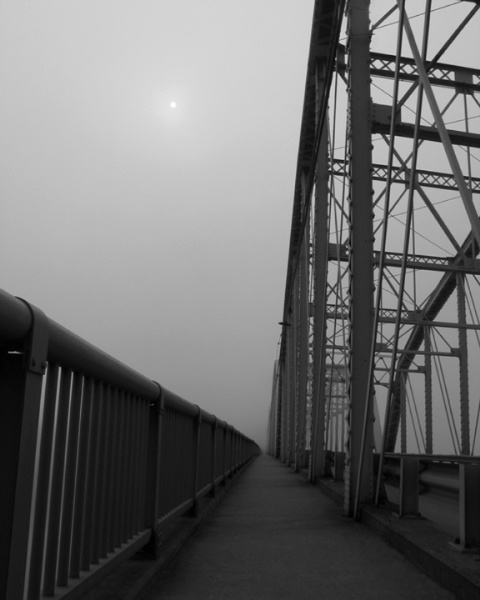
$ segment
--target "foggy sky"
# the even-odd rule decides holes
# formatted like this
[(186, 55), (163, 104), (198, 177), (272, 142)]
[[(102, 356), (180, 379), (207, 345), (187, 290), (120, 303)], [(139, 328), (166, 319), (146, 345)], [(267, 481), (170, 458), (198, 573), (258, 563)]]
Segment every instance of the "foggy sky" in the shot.
[(313, 5), (313, 0), (81, 0), (3, 0), (0, 9), (0, 73), (3, 84), (0, 96), (2, 221), (0, 227), (2, 288), (35, 304), (55, 320), (152, 379), (228, 422), (263, 445), (266, 430), (273, 364), (276, 355), (282, 315), (295, 171)]

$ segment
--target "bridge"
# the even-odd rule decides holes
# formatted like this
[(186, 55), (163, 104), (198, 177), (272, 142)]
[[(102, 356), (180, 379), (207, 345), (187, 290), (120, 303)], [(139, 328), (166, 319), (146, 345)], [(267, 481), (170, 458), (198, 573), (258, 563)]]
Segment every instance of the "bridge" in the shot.
[[(137, 597), (146, 590), (128, 590), (121, 574), (132, 573), (131, 580), (153, 583), (149, 597), (199, 597), (194, 579), (179, 591), (179, 582), (189, 579), (188, 563), (205, 593), (220, 597), (225, 581), (236, 581), (229, 597), (299, 597), (315, 597), (321, 584), (333, 596), (396, 597), (480, 598), (478, 554), (480, 548), (479, 381), (480, 223), (475, 199), (480, 192), (479, 71), (477, 64), (480, 1), (371, 2), (367, 0), (315, 0), (298, 152), (280, 343), (274, 367), (267, 456), (259, 456), (259, 445), (229, 424), (147, 378), (65, 329), (28, 301), (0, 292), (0, 340), (1, 437), (0, 596), (9, 600), (102, 597), (106, 581), (118, 581), (114, 597)], [(152, 580), (153, 574), (216, 506), (225, 535), (209, 537), (207, 521), (203, 546), (185, 556), (171, 573)], [(384, 542), (367, 534), (367, 526), (386, 538), (445, 588), (441, 588), (404, 563)], [(241, 562), (236, 572), (214, 552), (220, 539), (223, 552)], [(215, 560), (216, 584), (210, 566), (200, 566), (205, 555)], [(285, 561), (274, 544), (294, 549)], [(233, 552), (241, 531), (249, 532)], [(385, 576), (382, 556), (392, 568)]]

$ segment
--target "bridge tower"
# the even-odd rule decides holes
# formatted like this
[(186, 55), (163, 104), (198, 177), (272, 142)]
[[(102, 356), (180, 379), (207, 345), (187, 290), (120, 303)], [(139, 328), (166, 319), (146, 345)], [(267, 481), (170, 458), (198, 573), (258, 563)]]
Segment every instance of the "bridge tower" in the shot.
[(454, 3), (441, 0), (400, 0), (389, 2), (371, 0), (315, 0), (297, 164), (279, 360), (275, 367), (271, 451), (297, 470), (307, 469), (312, 482), (328, 473), (345, 480), (344, 513), (358, 518), (362, 505), (380, 500), (382, 467), (389, 454), (470, 456), (478, 453), (477, 433), (480, 410), (478, 361), (480, 357), (479, 317), (480, 289), (480, 228), (478, 198), (480, 191), (480, 70), (476, 61), (480, 50), (480, 1), (466, 0)]

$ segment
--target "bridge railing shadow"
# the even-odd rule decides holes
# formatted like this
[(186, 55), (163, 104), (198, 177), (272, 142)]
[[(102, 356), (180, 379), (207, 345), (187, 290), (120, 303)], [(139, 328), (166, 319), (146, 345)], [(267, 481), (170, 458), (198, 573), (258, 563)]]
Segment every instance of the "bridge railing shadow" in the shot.
[(0, 505), (0, 597), (13, 600), (47, 597), (80, 598), (122, 562), (142, 548), (148, 548), (155, 555), (159, 528), (174, 517), (195, 511), (199, 498), (214, 491), (258, 453), (258, 446), (230, 425), (163, 388), (67, 330), (29, 303), (0, 291), (0, 408), (1, 470)]

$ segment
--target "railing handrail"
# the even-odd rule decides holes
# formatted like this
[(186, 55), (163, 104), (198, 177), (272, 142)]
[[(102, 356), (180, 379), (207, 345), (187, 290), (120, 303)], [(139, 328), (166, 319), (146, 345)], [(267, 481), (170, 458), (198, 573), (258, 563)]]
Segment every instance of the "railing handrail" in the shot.
[(480, 464), (480, 456), (460, 455), (432, 454), (399, 453), (385, 453), (385, 458), (398, 461), (405, 458), (415, 459), (421, 462), (435, 462), (442, 463), (465, 464)]
[(115, 564), (148, 545), (154, 553), (158, 539), (157, 529), (176, 516), (197, 510), (199, 500), (208, 493), (215, 495), (217, 486), (224, 484), (258, 453), (258, 445), (232, 426), (146, 377), (49, 318), (33, 305), (0, 289), (0, 387), (3, 409), (0, 431), (6, 450), (1, 461), (4, 478), (1, 496), (0, 530), (7, 532), (0, 543), (0, 596), (13, 600), (26, 594), (33, 600), (44, 594), (80, 597), (89, 588), (88, 578), (79, 577), (80, 570), (88, 571), (102, 559), (109, 559), (98, 568), (104, 577)]
[[(154, 382), (70, 331), (49, 317), (44, 315), (48, 325), (48, 361), (57, 362), (64, 367), (74, 370), (81, 368), (82, 373), (87, 377), (107, 381), (113, 386), (126, 389), (133, 393), (138, 394), (150, 400), (155, 400), (159, 394), (158, 384)], [(34, 314), (42, 311), (26, 301), (0, 290), (0, 339), (10, 342), (22, 342), (32, 329), (34, 322)]]
[[(163, 393), (165, 406), (192, 416), (200, 410), (202, 420), (212, 422), (216, 417), (184, 399), (115, 358), (64, 327), (44, 314), (48, 324), (48, 360), (62, 365), (75, 371), (80, 369), (84, 376), (107, 382), (111, 385), (141, 396), (150, 401), (157, 401)], [(22, 342), (32, 329), (34, 322), (34, 314), (42, 311), (26, 301), (0, 289), (0, 339), (9, 342)], [(229, 427), (225, 421), (216, 420), (220, 427)]]

